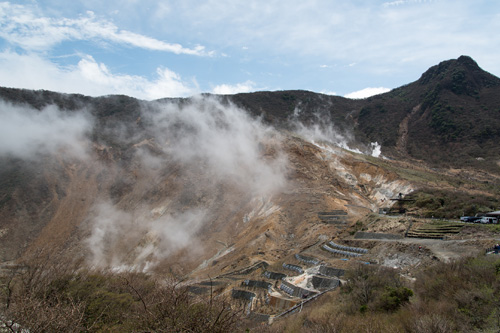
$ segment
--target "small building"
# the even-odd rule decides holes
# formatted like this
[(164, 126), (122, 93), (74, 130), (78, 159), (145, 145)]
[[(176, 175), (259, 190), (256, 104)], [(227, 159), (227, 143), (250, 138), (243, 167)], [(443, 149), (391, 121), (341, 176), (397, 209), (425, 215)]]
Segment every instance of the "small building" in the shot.
[(495, 217), (500, 220), (500, 211), (493, 211), (495, 212), (491, 212), (484, 214), (484, 216), (489, 217)]

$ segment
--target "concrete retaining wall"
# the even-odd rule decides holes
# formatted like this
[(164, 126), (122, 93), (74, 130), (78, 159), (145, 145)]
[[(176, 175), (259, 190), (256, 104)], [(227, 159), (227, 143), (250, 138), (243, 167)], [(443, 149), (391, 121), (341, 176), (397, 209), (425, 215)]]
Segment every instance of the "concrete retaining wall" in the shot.
[(297, 297), (300, 298), (307, 298), (312, 296), (316, 294), (316, 292), (301, 288), (294, 285), (285, 281), (281, 281), (280, 289), (291, 296)]
[(345, 271), (344, 270), (326, 266), (320, 266), (319, 270), (319, 274), (330, 277), (339, 277), (345, 275)]
[(365, 254), (369, 251), (367, 249), (355, 247), (351, 247), (337, 244), (332, 241), (330, 241), (329, 243), (328, 241), (328, 246), (334, 249), (351, 252), (363, 254)]
[(187, 289), (192, 293), (198, 295), (204, 294), (209, 292), (209, 289), (205, 287), (195, 286), (191, 286)]
[(349, 252), (347, 251), (339, 250), (332, 248), (325, 244), (325, 245), (322, 246), (322, 250), (323, 249), (333, 254), (342, 256), (347, 257), (359, 257), (362, 255), (359, 253)]
[(300, 300), (292, 299), (287, 299), (275, 296), (270, 295), (267, 300), (267, 304), (277, 309), (284, 310), (288, 309), (296, 305), (299, 301)]
[(345, 224), (349, 221), (347, 221), (348, 215), (347, 217), (347, 212), (342, 210), (334, 210), (330, 212), (319, 212), (318, 214), (318, 218), (323, 222), (329, 224)]
[(354, 237), (356, 239), (402, 239), (405, 238), (401, 235), (379, 233), (361, 232), (357, 232)]
[(252, 288), (256, 288), (269, 289), (272, 285), (271, 283), (263, 281), (249, 280), (247, 279), (242, 282), (242, 286), (246, 286)]
[(295, 265), (283, 263), (283, 268), (294, 271), (299, 272), (297, 273), (302, 274), (304, 273), (304, 269), (303, 271), (302, 267)]
[(331, 289), (339, 286), (340, 284), (340, 280), (338, 279), (333, 279), (317, 276), (316, 275), (312, 277), (312, 280), (313, 288), (318, 290), (322, 290)]
[(287, 276), (286, 274), (273, 272), (269, 271), (265, 271), (263, 274), (263, 276), (269, 279), (277, 280), (281, 280)]
[(256, 294), (248, 291), (235, 289), (232, 289), (232, 298), (237, 299), (241, 299), (251, 301), (254, 297), (255, 299)]
[(333, 211), (325, 212), (318, 212), (318, 216), (322, 216), (337, 215), (341, 215), (346, 216), (348, 215), (347, 211), (341, 210), (331, 210)]
[(295, 254), (295, 258), (300, 261), (304, 262), (308, 264), (314, 265), (318, 265), (320, 261), (319, 260), (315, 258), (302, 255), (298, 254)]

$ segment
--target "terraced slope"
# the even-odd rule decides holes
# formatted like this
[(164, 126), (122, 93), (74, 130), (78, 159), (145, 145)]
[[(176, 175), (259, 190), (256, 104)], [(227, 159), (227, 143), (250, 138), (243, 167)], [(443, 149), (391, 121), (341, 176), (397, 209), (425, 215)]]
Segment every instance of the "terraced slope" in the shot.
[(434, 223), (423, 224), (414, 226), (407, 232), (406, 237), (415, 238), (423, 238), (440, 239), (444, 239), (447, 235), (456, 234), (460, 232), (464, 224), (459, 223), (447, 222), (432, 222)]

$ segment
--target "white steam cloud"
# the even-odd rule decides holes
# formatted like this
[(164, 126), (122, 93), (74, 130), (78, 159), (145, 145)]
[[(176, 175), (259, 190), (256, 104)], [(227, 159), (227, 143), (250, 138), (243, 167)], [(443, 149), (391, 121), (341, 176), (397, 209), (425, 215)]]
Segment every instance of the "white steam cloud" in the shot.
[(376, 157), (381, 157), (381, 145), (376, 142), (371, 143), (369, 147), (362, 147), (358, 144), (356, 142), (353, 136), (348, 132), (342, 132), (335, 128), (334, 124), (332, 123), (330, 119), (326, 119), (318, 114), (316, 114), (316, 121), (312, 124), (306, 125), (296, 119), (300, 113), (298, 109), (294, 111), (294, 119), (293, 123), (298, 134), (308, 141), (318, 146), (322, 143), (328, 143), (341, 148), (355, 153), (369, 155)]
[(376, 157), (381, 157), (381, 145), (377, 142), (372, 142), (371, 145), (371, 150), (372, 148), (371, 155), (371, 156)]
[(296, 126), (298, 127), (297, 132), (306, 140), (316, 145), (319, 142), (327, 142), (346, 150), (351, 151), (357, 153), (362, 153), (359, 149), (350, 147), (348, 142), (352, 142), (352, 138), (346, 135), (342, 134), (331, 125), (315, 124), (307, 126), (299, 122)]
[(26, 106), (18, 106), (0, 100), (0, 155), (4, 155), (26, 159), (32, 159), (38, 156), (46, 154), (53, 154), (59, 151), (63, 151), (68, 155), (81, 158), (85, 157), (87, 152), (87, 142), (86, 135), (91, 127), (91, 117), (85, 112), (76, 112), (62, 111), (54, 106), (49, 106), (41, 110), (37, 110)]
[(286, 157), (279, 150), (280, 138), (276, 131), (263, 125), (259, 120), (253, 119), (243, 111), (232, 105), (224, 105), (214, 98), (205, 98), (199, 97), (193, 99), (189, 104), (181, 107), (173, 103), (159, 105), (159, 111), (152, 116), (155, 126), (156, 139), (168, 156), (185, 165), (201, 163), (205, 166), (207, 172), (221, 181), (232, 181), (257, 195), (268, 195), (282, 188), (285, 184)]
[[(142, 208), (126, 211), (106, 202), (95, 207), (95, 215), (92, 219), (92, 231), (87, 243), (92, 254), (91, 265), (121, 270), (126, 269), (147, 271), (166, 258), (180, 250), (185, 250), (189, 253), (200, 250), (197, 239), (199, 231), (216, 216), (220, 207), (208, 200), (198, 200), (198, 193), (205, 193), (209, 196), (214, 196), (219, 186), (253, 197), (269, 198), (286, 186), (286, 176), (287, 160), (284, 153), (280, 151), (280, 136), (273, 130), (229, 103), (223, 103), (215, 97), (200, 97), (185, 101), (159, 102), (152, 107), (145, 108), (141, 117), (149, 139), (133, 138), (128, 140), (137, 141), (135, 157), (142, 173), (156, 174), (155, 181), (161, 182), (161, 174), (170, 174), (168, 168), (175, 169), (173, 182), (181, 185), (182, 189), (178, 189), (165, 197), (156, 198), (154, 207), (140, 204)], [(225, 197), (224, 206), (230, 205), (231, 198)]]
[(195, 250), (199, 248), (192, 240), (203, 224), (204, 211), (195, 209), (186, 212), (175, 214), (166, 214), (158, 217), (150, 214), (145, 210), (140, 209), (130, 212), (119, 209), (109, 202), (101, 202), (95, 209), (96, 216), (93, 222), (93, 230), (91, 236), (86, 240), (91, 253), (90, 263), (95, 267), (109, 267), (116, 271), (132, 270), (137, 271), (145, 271), (157, 264), (158, 261), (187, 246)]

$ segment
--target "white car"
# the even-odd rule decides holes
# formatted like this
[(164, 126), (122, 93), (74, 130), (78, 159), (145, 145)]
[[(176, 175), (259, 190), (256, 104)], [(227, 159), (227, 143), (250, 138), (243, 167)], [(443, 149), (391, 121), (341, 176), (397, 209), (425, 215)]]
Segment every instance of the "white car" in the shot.
[(481, 218), (480, 223), (487, 224), (496, 224), (498, 223), (498, 219), (495, 217), (489, 217), (485, 216)]

